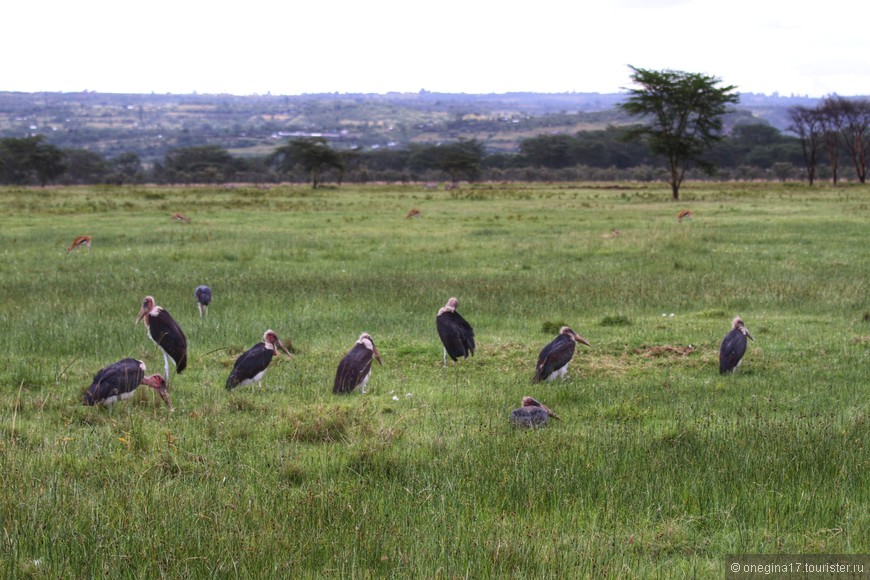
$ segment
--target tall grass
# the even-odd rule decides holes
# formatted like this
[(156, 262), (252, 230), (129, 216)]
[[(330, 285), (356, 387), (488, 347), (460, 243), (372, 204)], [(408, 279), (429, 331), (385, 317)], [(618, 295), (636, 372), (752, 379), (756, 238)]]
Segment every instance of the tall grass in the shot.
[[(867, 553), (870, 549), (870, 454), (867, 449), (870, 322), (867, 189), (861, 187), (823, 188), (747, 184), (688, 186), (684, 205), (670, 204), (665, 188), (639, 184), (530, 186), (483, 184), (440, 193), (417, 186), (351, 186), (313, 191), (303, 187), (3, 189), (0, 222), (0, 349), (0, 571), (5, 576), (489, 576), (720, 575), (726, 553)], [(112, 410), (85, 408), (79, 398), (96, 370), (127, 355), (142, 359), (152, 372), (162, 372), (162, 356), (133, 320), (146, 293), (173, 314), (190, 338), (190, 367), (173, 380), (174, 415), (146, 388)], [(222, 388), (235, 356), (261, 339), (266, 327), (295, 344), (295, 358), (275, 357), (260, 390)], [(335, 397), (330, 388), (337, 363), (363, 330), (371, 333), (385, 361), (374, 369), (368, 394)], [(477, 330), (478, 350), (473, 358), (444, 370), (433, 316), (451, 295)], [(565, 382), (531, 385), (536, 355), (564, 322), (593, 344), (579, 348)], [(755, 337), (740, 370), (733, 376), (718, 375), (717, 344), (740, 314)], [(543, 430), (512, 430), (506, 418), (524, 395), (534, 395), (563, 417)], [(198, 283), (211, 285), (216, 295), (207, 319), (200, 320), (192, 293)], [(93, 251), (64, 253), (69, 240), (84, 233), (94, 236)], [(678, 225), (676, 212), (691, 207), (695, 219)], [(189, 225), (169, 220), (177, 210), (194, 218)], [(410, 207), (420, 208), (422, 219), (403, 219)]]

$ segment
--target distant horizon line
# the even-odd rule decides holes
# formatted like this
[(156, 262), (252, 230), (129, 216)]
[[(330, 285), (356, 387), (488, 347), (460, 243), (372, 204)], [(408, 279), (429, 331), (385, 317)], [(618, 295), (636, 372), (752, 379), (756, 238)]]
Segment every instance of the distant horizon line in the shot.
[[(50, 94), (73, 95), (77, 94), (110, 95), (162, 96), (235, 97), (296, 97), (337, 96), (390, 96), (394, 95), (407, 96), (423, 96), (427, 95), (438, 96), (448, 95), (475, 96), (545, 95), (558, 96), (580, 95), (614, 97), (629, 95), (629, 91), (602, 92), (598, 91), (548, 91), (520, 90), (500, 92), (455, 92), (421, 89), (417, 91), (390, 91), (382, 92), (360, 91), (331, 91), (288, 93), (273, 93), (269, 91), (263, 93), (205, 92), (196, 91), (184, 92), (161, 92), (155, 91), (141, 92), (92, 90), (88, 89), (76, 90), (48, 90), (30, 91), (1, 89), (0, 94)], [(821, 96), (813, 96), (793, 93), (785, 95), (777, 91), (769, 93), (737, 90), (738, 94), (743, 95), (761, 96), (767, 98), (800, 99), (822, 99), (828, 96), (834, 96), (839, 93), (832, 93)], [(839, 95), (847, 98), (856, 97), (865, 97), (869, 95)]]

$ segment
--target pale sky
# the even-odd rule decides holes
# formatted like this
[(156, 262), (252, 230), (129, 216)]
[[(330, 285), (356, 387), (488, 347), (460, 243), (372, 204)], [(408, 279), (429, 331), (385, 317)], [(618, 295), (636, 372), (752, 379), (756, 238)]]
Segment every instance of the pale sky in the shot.
[(547, 0), (507, 2), (503, 0), (249, 0), (229, 2), (193, 0), (31, 0), (6, 3), (0, 35), (0, 91), (88, 91), (123, 93), (227, 93), (234, 94), (371, 93), (432, 91), (453, 93), (558, 92), (618, 92), (631, 86), (628, 65), (655, 70), (670, 69), (712, 75), (744, 92), (818, 97), (834, 93), (846, 96), (870, 94), (870, 35), (867, 31), (869, 10), (866, 0)]

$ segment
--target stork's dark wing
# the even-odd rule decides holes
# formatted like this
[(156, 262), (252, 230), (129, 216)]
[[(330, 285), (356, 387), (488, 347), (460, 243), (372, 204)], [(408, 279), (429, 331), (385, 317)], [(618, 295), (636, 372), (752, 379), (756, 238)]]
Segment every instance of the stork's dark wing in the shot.
[(203, 305), (208, 306), (212, 298), (212, 291), (210, 287), (201, 285), (196, 288), (195, 293), (196, 300)]
[(513, 424), (521, 426), (530, 427), (541, 425), (546, 423), (549, 418), (547, 413), (543, 408), (531, 406), (527, 407), (524, 406), (513, 411), (510, 419)]
[(436, 317), (436, 325), (439, 336), (445, 349), (452, 360), (455, 361), (460, 357), (468, 358), (469, 354), (473, 355), (475, 350), (474, 331), (471, 325), (459, 314), (455, 312), (444, 312)]
[(136, 389), (144, 377), (144, 373), (138, 360), (127, 358), (119, 361), (100, 370), (94, 377), (92, 383), (85, 394), (84, 400), (86, 405), (94, 405), (112, 396), (119, 396), (123, 393), (131, 392)]
[(333, 389), (333, 393), (338, 394), (350, 393), (358, 386), (369, 372), (371, 368), (373, 356), (373, 352), (367, 348), (362, 344), (358, 343), (350, 350), (340, 362), (337, 370)]
[(733, 329), (724, 338), (720, 348), (719, 369), (721, 374), (725, 374), (734, 370), (744, 355), (747, 347), (747, 338), (739, 329)]
[(238, 357), (235, 362), (232, 370), (226, 382), (226, 388), (231, 389), (235, 387), (244, 380), (251, 379), (268, 367), (274, 355), (274, 350), (265, 348), (265, 343), (260, 342)]
[(157, 315), (150, 317), (149, 327), (150, 337), (174, 360), (176, 367), (176, 372), (181, 374), (187, 365), (187, 339), (181, 328), (168, 312), (164, 309), (160, 309)]
[(568, 364), (572, 358), (576, 348), (575, 341), (566, 335), (561, 334), (544, 347), (539, 355), (535, 375), (533, 382), (538, 382), (544, 380), (553, 372)]

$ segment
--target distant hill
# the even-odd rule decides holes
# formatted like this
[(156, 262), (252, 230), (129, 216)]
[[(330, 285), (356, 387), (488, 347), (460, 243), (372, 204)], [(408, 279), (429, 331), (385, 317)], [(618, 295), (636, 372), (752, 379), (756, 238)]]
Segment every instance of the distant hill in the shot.
[[(241, 156), (265, 155), (294, 136), (324, 135), (335, 147), (369, 149), (475, 138), (492, 151), (515, 151), (521, 139), (544, 133), (572, 133), (634, 122), (614, 106), (625, 98), (625, 93), (554, 93), (453, 94), (422, 91), (418, 93), (361, 94), (316, 94), (293, 96), (258, 95), (246, 96), (221, 95), (123, 94), (85, 92), (69, 93), (34, 93), (0, 92), (0, 137), (22, 137), (40, 133), (57, 147), (90, 149), (110, 158), (131, 150), (147, 162), (161, 159), (170, 148), (215, 144)], [(796, 105), (814, 106), (818, 99), (745, 93), (725, 124), (765, 122), (784, 132), (788, 126), (787, 108)]]

